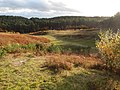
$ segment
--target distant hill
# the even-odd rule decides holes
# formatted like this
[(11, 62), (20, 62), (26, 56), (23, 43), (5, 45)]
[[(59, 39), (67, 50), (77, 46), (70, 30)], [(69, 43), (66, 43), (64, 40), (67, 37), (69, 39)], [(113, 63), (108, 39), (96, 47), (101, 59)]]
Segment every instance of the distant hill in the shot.
[(18, 16), (0, 16), (0, 31), (12, 31), (16, 32), (25, 33), (37, 31), (44, 30), (59, 30), (74, 29), (85, 29), (94, 28), (98, 28), (102, 25), (99, 24), (104, 21), (109, 19), (111, 17), (92, 17), (76, 16), (65, 16), (50, 18), (30, 18), (30, 19)]

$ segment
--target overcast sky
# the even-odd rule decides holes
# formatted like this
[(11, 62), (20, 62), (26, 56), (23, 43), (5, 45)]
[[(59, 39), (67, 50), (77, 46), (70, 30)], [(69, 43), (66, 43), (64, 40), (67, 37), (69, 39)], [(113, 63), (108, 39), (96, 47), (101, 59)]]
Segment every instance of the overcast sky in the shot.
[(33, 17), (38, 17), (43, 18), (47, 17), (64, 16), (112, 16), (118, 12), (120, 11), (120, 0), (0, 0), (0, 15), (12, 15), (16, 16)]

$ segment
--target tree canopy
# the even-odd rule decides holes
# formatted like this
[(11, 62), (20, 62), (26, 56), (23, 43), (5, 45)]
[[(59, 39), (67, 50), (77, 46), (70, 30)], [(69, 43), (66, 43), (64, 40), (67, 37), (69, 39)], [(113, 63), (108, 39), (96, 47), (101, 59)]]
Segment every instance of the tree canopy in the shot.
[(4, 30), (17, 32), (24, 33), (32, 32), (36, 31), (45, 30), (60, 30), (75, 29), (83, 29), (96, 28), (100, 28), (101, 25), (105, 25), (103, 24), (110, 18), (108, 17), (92, 17), (76, 16), (65, 16), (50, 18), (31, 18), (29, 19), (24, 17), (16, 16), (0, 16), (0, 29)]

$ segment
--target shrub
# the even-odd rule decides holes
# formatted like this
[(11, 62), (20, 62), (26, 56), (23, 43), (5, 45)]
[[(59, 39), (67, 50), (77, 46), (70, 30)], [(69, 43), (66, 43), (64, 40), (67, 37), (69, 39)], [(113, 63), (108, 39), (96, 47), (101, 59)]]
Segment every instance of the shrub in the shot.
[(44, 67), (46, 67), (51, 70), (55, 72), (58, 72), (62, 70), (71, 70), (72, 68), (81, 67), (92, 69), (91, 68), (97, 69), (101, 69), (97, 67), (101, 66), (102, 62), (96, 58), (92, 57), (85, 57), (82, 55), (79, 56), (75, 55), (64, 55), (60, 54), (62, 55), (58, 54), (55, 54), (50, 56), (46, 59), (46, 61), (43, 66)]
[(33, 51), (37, 48), (36, 47), (35, 45), (37, 44), (30, 44), (26, 45), (14, 44), (10, 44), (6, 46), (0, 48), (0, 57), (2, 57), (7, 53), (15, 53), (13, 54), (18, 53), (19, 53), (23, 51), (29, 51), (27, 50), (32, 51)]
[(4, 49), (0, 49), (0, 58), (4, 56), (6, 53), (6, 52)]
[(67, 59), (62, 59), (58, 57), (52, 57), (48, 60), (47, 61), (45, 64), (45, 66), (49, 68), (51, 70), (55, 72), (58, 72), (62, 70), (71, 70), (73, 65), (73, 64), (67, 61), (65, 60)]
[(49, 44), (45, 43), (39, 43), (35, 45), (36, 49), (36, 52), (34, 54), (37, 56), (45, 55), (47, 53), (47, 49), (49, 46)]
[(51, 52), (55, 53), (59, 53), (63, 52), (63, 51), (62, 47), (61, 47), (57, 45), (52, 44), (48, 47), (47, 51), (51, 53)]
[(32, 51), (36, 49), (36, 44), (29, 44), (25, 45), (21, 45), (20, 47), (21, 49), (30, 50)]
[(48, 47), (50, 46), (46, 43), (38, 43), (40, 44), (36, 44), (36, 49), (42, 51), (46, 52)]
[(45, 54), (49, 52), (50, 53), (61, 53), (63, 51), (62, 47), (54, 44), (46, 43), (39, 43), (35, 45), (36, 49), (36, 53), (41, 53)]
[(103, 59), (106, 65), (111, 71), (115, 71), (116, 69), (120, 69), (120, 32), (118, 29), (117, 33), (112, 32), (112, 30), (109, 30), (105, 32), (100, 32), (99, 36), (100, 40), (101, 41), (97, 41), (96, 45), (102, 57), (102, 61)]
[(7, 45), (5, 48), (4, 46), (4, 50), (8, 53), (13, 53), (17, 52), (20, 47), (20, 45), (18, 44), (11, 44)]
[(33, 51), (37, 48), (36, 47), (35, 44), (29, 44), (25, 45), (15, 44), (10, 44), (6, 46), (5, 45), (4, 50), (8, 53), (13, 53), (22, 52), (22, 50), (28, 51), (26, 50)]

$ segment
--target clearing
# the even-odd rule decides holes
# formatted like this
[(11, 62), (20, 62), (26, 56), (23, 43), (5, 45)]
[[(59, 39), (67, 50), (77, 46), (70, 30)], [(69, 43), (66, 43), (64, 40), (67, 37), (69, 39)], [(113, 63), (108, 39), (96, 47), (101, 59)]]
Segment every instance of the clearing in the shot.
[[(0, 59), (0, 90), (120, 90), (120, 77), (117, 75), (113, 73), (107, 72), (104, 68), (103, 62), (95, 55), (85, 55), (78, 53), (56, 53), (49, 53), (40, 55), (36, 55), (36, 53), (34, 52), (29, 52), (29, 51), (25, 53), (21, 52), (13, 53), (8, 54)], [(50, 42), (56, 45), (58, 45), (64, 47), (69, 48), (73, 51), (75, 50), (75, 51), (79, 52), (81, 47), (92, 47), (90, 52), (89, 54), (97, 52), (96, 48), (95, 47), (95, 42), (98, 37), (97, 36), (98, 31), (96, 30), (85, 30), (87, 31), (81, 30), (82, 31), (78, 30), (69, 31), (71, 30), (63, 31), (64, 30), (58, 31), (53, 31), (47, 31), (41, 32), (31, 33), (32, 35), (11, 34), (1, 33), (0, 36), (0, 40), (1, 44), (0, 45), (5, 45), (10, 43), (10, 44), (14, 42), (15, 43), (24, 44), (44, 42), (48, 43)], [(8, 43), (8, 40), (12, 42)], [(34, 35), (32, 34), (36, 35), (38, 36), (32, 36)]]

